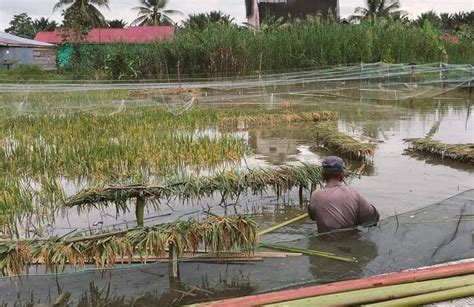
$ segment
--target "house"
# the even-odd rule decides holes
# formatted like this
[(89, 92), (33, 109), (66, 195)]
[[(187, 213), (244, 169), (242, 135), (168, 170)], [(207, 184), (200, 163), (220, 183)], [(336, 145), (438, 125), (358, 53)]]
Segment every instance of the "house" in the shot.
[[(99, 28), (91, 29), (85, 38), (83, 43), (92, 44), (107, 44), (118, 43), (141, 44), (170, 39), (174, 36), (175, 30), (175, 26), (144, 26), (140, 27), (131, 27), (122, 29), (118, 28)], [(60, 29), (49, 32), (39, 32), (34, 39), (44, 42), (54, 44), (60, 44), (68, 42), (67, 38), (64, 38)]]
[(53, 44), (47, 43), (40, 41), (23, 38), (4, 32), (0, 32), (0, 69), (8, 69), (23, 64), (35, 64), (46, 70), (56, 70), (56, 46)]
[(267, 18), (271, 17), (275, 17), (277, 18), (282, 17), (286, 19), (291, 18), (304, 18), (308, 15), (312, 15), (321, 14), (324, 18), (327, 17), (328, 13), (333, 14), (337, 17), (339, 17), (339, 0), (245, 0), (246, 8), (246, 15), (250, 24), (255, 25)]
[[(133, 45), (137, 45), (151, 43), (158, 41), (171, 39), (175, 33), (175, 26), (141, 26), (142, 27), (116, 28), (99, 28), (91, 29), (86, 36), (81, 40), (81, 44), (90, 44), (99, 45), (105, 49), (108, 45), (120, 43)], [(63, 35), (62, 29), (56, 29), (55, 31), (45, 32), (40, 32), (36, 35), (35, 39), (40, 41), (59, 45), (57, 56), (58, 60), (57, 63), (59, 68), (63, 69), (69, 66), (74, 52), (74, 47), (70, 44), (71, 40), (68, 39), (67, 35)]]

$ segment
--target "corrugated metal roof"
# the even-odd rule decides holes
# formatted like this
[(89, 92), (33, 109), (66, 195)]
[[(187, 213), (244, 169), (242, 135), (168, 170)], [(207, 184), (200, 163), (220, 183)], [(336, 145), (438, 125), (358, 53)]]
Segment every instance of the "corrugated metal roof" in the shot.
[[(175, 30), (174, 26), (142, 26), (138, 27), (131, 27), (123, 29), (111, 28), (96, 28), (89, 31), (86, 41), (88, 43), (146, 43), (159, 40), (169, 39), (173, 37)], [(57, 30), (56, 31), (46, 32), (39, 32), (34, 39), (45, 42), (59, 44), (63, 42), (63, 38), (61, 35), (61, 31)]]
[(0, 46), (8, 46), (23, 47), (21, 46), (28, 47), (54, 47), (54, 45), (40, 41), (19, 37), (8, 33), (2, 32), (0, 32)]

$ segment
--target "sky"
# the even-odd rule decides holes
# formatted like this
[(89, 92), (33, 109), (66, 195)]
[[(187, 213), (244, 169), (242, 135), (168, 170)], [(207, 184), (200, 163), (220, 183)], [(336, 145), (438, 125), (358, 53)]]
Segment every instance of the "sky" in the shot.
[[(25, 12), (34, 19), (36, 18), (45, 17), (56, 20), (60, 23), (61, 19), (60, 12), (52, 12), (52, 9), (57, 0), (0, 0), (0, 32), (8, 27), (13, 15)], [(185, 18), (188, 14), (211, 11), (212, 10), (219, 10), (234, 17), (237, 22), (241, 22), (245, 21), (245, 11), (244, 0), (169, 0), (167, 8), (178, 10), (184, 13), (184, 16), (176, 18), (177, 20)], [(474, 0), (401, 0), (402, 8), (405, 11), (413, 18), (424, 12), (431, 10), (438, 12), (447, 12), (470, 11), (474, 9)], [(138, 0), (110, 0), (110, 10), (102, 9), (103, 13), (107, 19), (122, 19), (129, 23), (137, 17), (135, 12), (130, 9), (138, 5)], [(339, 0), (341, 13), (342, 18), (352, 14), (356, 7), (364, 5), (365, 0)]]

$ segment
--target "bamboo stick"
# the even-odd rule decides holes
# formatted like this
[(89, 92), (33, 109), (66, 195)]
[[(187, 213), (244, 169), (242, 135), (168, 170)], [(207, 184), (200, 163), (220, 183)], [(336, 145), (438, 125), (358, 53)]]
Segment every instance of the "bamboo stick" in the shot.
[(302, 220), (307, 217), (309, 216), (307, 215), (309, 214), (305, 213), (301, 215), (289, 220), (271, 227), (259, 232), (259, 236), (262, 236), (269, 233), (284, 227), (298, 221)]
[(336, 260), (338, 260), (346, 262), (358, 262), (356, 261), (358, 260), (353, 257), (347, 257), (325, 252), (314, 250), (297, 248), (276, 244), (267, 244), (261, 243), (260, 246), (261, 247), (285, 251), (302, 253), (303, 254), (313, 256), (318, 256)]
[(451, 300), (465, 297), (474, 296), (474, 285), (467, 286), (436, 292), (430, 293), (399, 299), (381, 302), (376, 304), (366, 305), (367, 306), (415, 306), (428, 304), (438, 302)]
[(411, 296), (448, 290), (471, 285), (474, 285), (474, 274), (462, 276), (419, 282), (362, 290), (357, 290), (334, 294), (319, 296), (274, 304), (266, 306), (316, 306), (341, 305), (357, 305), (383, 301), (389, 299), (410, 297)]
[(474, 274), (474, 261), (471, 261), (462, 263), (443, 265), (436, 267), (419, 268), (401, 272), (396, 272), (359, 279), (349, 280), (326, 284), (273, 292), (219, 301), (212, 302), (202, 305), (218, 307), (249, 306), (262, 305), (322, 295), (338, 293), (357, 290), (370, 289), (377, 287), (386, 286), (430, 280), (470, 274)]

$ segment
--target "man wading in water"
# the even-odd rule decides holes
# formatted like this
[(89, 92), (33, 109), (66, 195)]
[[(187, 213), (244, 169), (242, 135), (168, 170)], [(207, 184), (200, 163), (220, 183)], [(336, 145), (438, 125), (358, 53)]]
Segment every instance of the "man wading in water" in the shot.
[(343, 182), (344, 176), (344, 164), (342, 159), (336, 156), (327, 156), (322, 163), (322, 176), (326, 184), (325, 188), (312, 194), (310, 204), (308, 208), (308, 214), (312, 220), (316, 221), (319, 233), (329, 232), (335, 230), (349, 228), (359, 225), (370, 226), (376, 225), (379, 220), (379, 214), (374, 206), (370, 204), (361, 194), (354, 189), (348, 186)]

